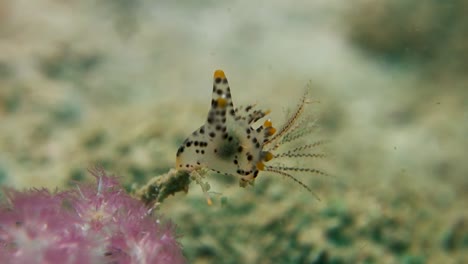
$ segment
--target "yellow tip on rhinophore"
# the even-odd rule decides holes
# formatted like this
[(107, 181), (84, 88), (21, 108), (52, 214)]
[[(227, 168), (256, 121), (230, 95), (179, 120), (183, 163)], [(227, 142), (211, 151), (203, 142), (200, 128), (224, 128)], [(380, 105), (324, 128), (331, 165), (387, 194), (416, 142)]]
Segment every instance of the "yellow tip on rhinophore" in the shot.
[(264, 170), (265, 165), (261, 162), (257, 162), (256, 166), (258, 170)]
[(208, 198), (207, 200), (207, 204), (210, 206), (213, 204), (211, 198)]
[(214, 78), (225, 78), (225, 74), (224, 71), (218, 69), (218, 71), (217, 69), (214, 73)]
[(273, 158), (273, 154), (270, 152), (268, 152), (265, 154), (264, 161), (268, 161), (272, 159)]
[(267, 136), (270, 136), (276, 133), (277, 129), (276, 131), (276, 128), (272, 127), (268, 127), (270, 128), (267, 128), (266, 133)]
[(264, 126), (265, 127), (272, 127), (272, 123), (270, 119), (266, 120), (265, 119)]
[(227, 100), (223, 98), (218, 98), (217, 101), (217, 105), (222, 108), (225, 108), (227, 104)]

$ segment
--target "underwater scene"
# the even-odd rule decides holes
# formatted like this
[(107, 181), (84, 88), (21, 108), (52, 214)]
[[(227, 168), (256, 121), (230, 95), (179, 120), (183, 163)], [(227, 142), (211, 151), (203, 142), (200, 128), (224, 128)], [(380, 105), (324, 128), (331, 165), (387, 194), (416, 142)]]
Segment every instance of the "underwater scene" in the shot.
[(468, 1), (367, 0), (347, 1), (262, 1), (40, 0), (0, 0), (0, 263), (203, 263), (414, 264), (468, 264), (468, 33)]

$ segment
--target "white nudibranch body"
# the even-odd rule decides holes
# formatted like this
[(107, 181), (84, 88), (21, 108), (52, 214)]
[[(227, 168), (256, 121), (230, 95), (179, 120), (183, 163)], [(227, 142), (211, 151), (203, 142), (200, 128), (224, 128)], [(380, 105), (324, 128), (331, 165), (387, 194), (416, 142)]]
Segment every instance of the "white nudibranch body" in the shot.
[(286, 122), (278, 131), (272, 126), (272, 122), (268, 119), (254, 129), (253, 124), (267, 115), (270, 111), (257, 110), (254, 105), (236, 108), (234, 106), (228, 81), (222, 69), (214, 71), (211, 106), (205, 123), (188, 137), (178, 149), (176, 160), (176, 169), (193, 172), (203, 168), (209, 169), (223, 174), (240, 176), (240, 186), (246, 186), (249, 182), (251, 185), (261, 170), (282, 175), (292, 179), (311, 192), (310, 188), (292, 176), (288, 171), (307, 172), (318, 174), (325, 174), (324, 172), (311, 168), (268, 166), (264, 163), (276, 158), (301, 158), (305, 157), (320, 158), (326, 156), (321, 153), (304, 153), (303, 151), (315, 148), (325, 142), (318, 141), (284, 152), (276, 154), (273, 152), (283, 144), (294, 141), (311, 132), (310, 119), (300, 118), (305, 106), (309, 102), (307, 89), (296, 110)]

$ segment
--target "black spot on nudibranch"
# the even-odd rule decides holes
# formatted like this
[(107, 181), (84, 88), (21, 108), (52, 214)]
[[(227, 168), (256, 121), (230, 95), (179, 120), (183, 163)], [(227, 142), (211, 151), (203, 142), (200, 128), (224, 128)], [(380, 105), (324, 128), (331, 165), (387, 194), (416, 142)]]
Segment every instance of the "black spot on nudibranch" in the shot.
[(215, 79), (215, 83), (218, 84), (221, 82), (221, 77), (220, 79), (219, 77)]
[(213, 132), (210, 132), (209, 135), (209, 136), (213, 138), (217, 135)]
[(224, 92), (220, 89), (217, 89), (216, 93), (219, 95), (222, 95), (223, 93)]
[(228, 82), (226, 78), (223, 79), (223, 84), (227, 84)]
[(200, 127), (200, 134), (204, 134), (205, 131), (203, 126), (201, 129)]
[(253, 175), (255, 179), (258, 175), (259, 171), (257, 170), (256, 170)]
[(177, 154), (177, 156), (181, 154), (179, 153), (183, 153), (184, 149), (184, 146), (182, 146), (178, 149)]

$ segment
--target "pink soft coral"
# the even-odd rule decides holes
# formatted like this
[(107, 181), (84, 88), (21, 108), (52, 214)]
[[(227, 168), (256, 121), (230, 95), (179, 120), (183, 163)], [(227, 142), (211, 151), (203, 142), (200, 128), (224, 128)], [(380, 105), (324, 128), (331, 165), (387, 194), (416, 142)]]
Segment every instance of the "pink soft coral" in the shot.
[(7, 202), (0, 205), (0, 263), (185, 263), (179, 244), (176, 240), (174, 226), (170, 223), (163, 223), (160, 219), (153, 216), (150, 210), (139, 201), (132, 198), (122, 189), (114, 177), (107, 176), (103, 170), (99, 168), (92, 171), (93, 175), (97, 178), (97, 185), (80, 185), (75, 190), (52, 193), (44, 189), (35, 189), (25, 192), (10, 190), (6, 191)]

